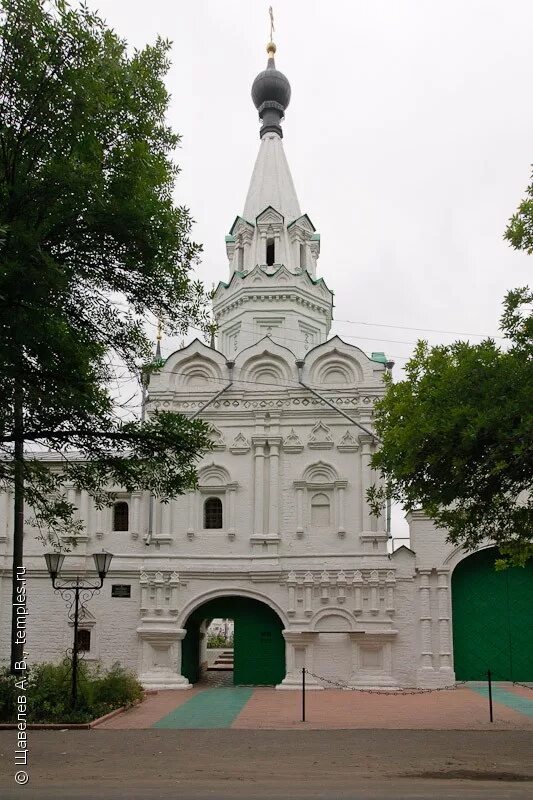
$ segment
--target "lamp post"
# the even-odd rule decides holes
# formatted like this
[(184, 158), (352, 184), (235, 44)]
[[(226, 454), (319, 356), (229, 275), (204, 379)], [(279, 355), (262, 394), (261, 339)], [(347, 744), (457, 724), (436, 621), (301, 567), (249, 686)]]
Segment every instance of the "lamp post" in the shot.
[(68, 609), (68, 617), (73, 622), (74, 636), (72, 652), (72, 672), (71, 695), (72, 708), (76, 708), (77, 700), (78, 654), (78, 632), (80, 604), (81, 597), (81, 608), (102, 586), (109, 569), (113, 555), (103, 550), (92, 555), (99, 578), (99, 584), (90, 583), (87, 579), (76, 576), (75, 581), (58, 580), (65, 556), (56, 552), (45, 554), (45, 559), (54, 590), (66, 601)]

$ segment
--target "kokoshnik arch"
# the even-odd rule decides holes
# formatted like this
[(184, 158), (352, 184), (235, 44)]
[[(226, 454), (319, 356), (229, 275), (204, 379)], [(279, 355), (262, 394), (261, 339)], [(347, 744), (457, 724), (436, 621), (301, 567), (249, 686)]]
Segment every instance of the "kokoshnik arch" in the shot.
[[(155, 502), (152, 516), (147, 494), (121, 492), (113, 509), (96, 510), (86, 492), (64, 487), (87, 528), (76, 549), (66, 555), (65, 570), (83, 571), (96, 544), (116, 554), (105, 586), (82, 622), (85, 660), (118, 661), (137, 672), (145, 687), (187, 689), (198, 679), (204, 619), (228, 615), (236, 620), (235, 681), (245, 683), (271, 683), (281, 689), (299, 688), (304, 665), (313, 674), (358, 687), (446, 686), (457, 678), (484, 678), (489, 667), (502, 679), (533, 680), (533, 637), (531, 617), (532, 568), (497, 579), (490, 571), (495, 555), (489, 544), (471, 557), (446, 545), (446, 534), (420, 513), (410, 514), (410, 545), (389, 554), (385, 517), (371, 517), (365, 491), (377, 479), (369, 463), (377, 441), (373, 434), (373, 405), (384, 392), (383, 377), (387, 362), (384, 353), (367, 354), (337, 337), (329, 338), (334, 296), (318, 272), (321, 239), (308, 215), (301, 210), (284, 150), (282, 122), (292, 94), (288, 80), (275, 66), (273, 43), (269, 44), (267, 67), (253, 81), (252, 97), (261, 121), (259, 151), (242, 213), (237, 215), (226, 237), (227, 266), (212, 299), (218, 330), (216, 348), (196, 340), (171, 355), (150, 381), (146, 413), (165, 408), (202, 416), (212, 424), (215, 447), (199, 466), (199, 490), (163, 505)], [(50, 591), (40, 544), (29, 529), (25, 546), (30, 620), (27, 647), (32, 661), (61, 659), (72, 638), (59, 599)], [(0, 494), (0, 657), (7, 662), (9, 650), (12, 525), (12, 496)], [(310, 674), (307, 685), (319, 689), (326, 683)]]

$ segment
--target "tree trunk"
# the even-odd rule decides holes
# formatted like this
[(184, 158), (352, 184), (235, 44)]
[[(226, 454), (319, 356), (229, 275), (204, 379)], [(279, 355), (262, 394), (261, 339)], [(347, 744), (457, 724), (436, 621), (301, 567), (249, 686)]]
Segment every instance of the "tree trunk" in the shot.
[(17, 639), (17, 620), (18, 616), (17, 609), (23, 604), (16, 602), (19, 594), (19, 580), (22, 575), (23, 561), (24, 506), (24, 441), (22, 392), (16, 391), (14, 407), (14, 432), (15, 436), (14, 449), (14, 523), (12, 573), (12, 609), (11, 644), (11, 674), (19, 674), (24, 671), (17, 664), (23, 660), (23, 654), (24, 646), (23, 642)]

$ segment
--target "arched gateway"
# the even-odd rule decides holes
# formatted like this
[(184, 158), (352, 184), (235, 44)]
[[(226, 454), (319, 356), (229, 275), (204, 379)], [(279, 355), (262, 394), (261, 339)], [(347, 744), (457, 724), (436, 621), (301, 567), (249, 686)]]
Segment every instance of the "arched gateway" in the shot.
[(488, 548), (467, 557), (457, 564), (452, 576), (453, 633), (455, 672), (457, 680), (486, 680), (489, 668), (495, 680), (533, 681), (533, 564), (530, 560), (524, 568), (517, 567), (499, 571), (495, 570), (494, 563), (499, 554), (497, 548)]
[(210, 599), (191, 613), (184, 626), (186, 633), (182, 643), (182, 675), (192, 683), (198, 682), (200, 675), (200, 628), (203, 622), (215, 618), (225, 618), (234, 620), (234, 683), (238, 685), (275, 685), (281, 682), (285, 676), (285, 644), (282, 633), (283, 623), (277, 614), (266, 604), (254, 599), (240, 596), (229, 596)]

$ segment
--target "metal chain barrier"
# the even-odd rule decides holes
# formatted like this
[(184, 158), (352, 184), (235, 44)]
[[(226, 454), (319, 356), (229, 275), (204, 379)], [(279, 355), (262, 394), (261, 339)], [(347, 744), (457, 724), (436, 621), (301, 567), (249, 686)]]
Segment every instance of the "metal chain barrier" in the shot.
[(528, 690), (533, 691), (533, 684), (528, 684), (516, 681), (513, 681), (512, 684), (514, 686), (519, 686), (523, 688), (530, 689)]
[(453, 685), (449, 686), (433, 688), (421, 688), (411, 687), (389, 690), (385, 688), (381, 689), (368, 689), (349, 686), (340, 682), (321, 676), (306, 670), (306, 674), (337, 688), (352, 691), (369, 694), (377, 694), (389, 696), (396, 695), (404, 696), (454, 690), (468, 682), (464, 681), (457, 682)]

